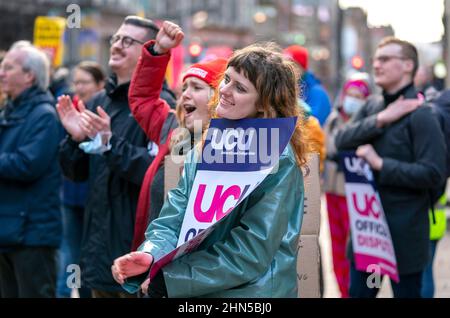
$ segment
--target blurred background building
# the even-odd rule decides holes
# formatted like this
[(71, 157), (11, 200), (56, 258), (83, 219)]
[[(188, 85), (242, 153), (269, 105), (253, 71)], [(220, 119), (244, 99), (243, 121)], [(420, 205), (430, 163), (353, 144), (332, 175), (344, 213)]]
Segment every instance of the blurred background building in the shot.
[[(369, 27), (366, 11), (358, 7), (342, 7), (339, 0), (182, 0), (0, 0), (0, 42), (0, 50), (7, 50), (13, 42), (23, 39), (33, 40), (34, 21), (37, 16), (68, 16), (67, 5), (74, 3), (81, 7), (81, 28), (67, 28), (64, 37), (65, 50), (64, 64), (70, 67), (82, 60), (95, 60), (106, 66), (109, 53), (109, 39), (127, 14), (133, 14), (148, 17), (158, 22), (168, 19), (181, 25), (186, 34), (184, 44), (184, 63), (191, 63), (212, 55), (229, 54), (233, 50), (257, 41), (275, 41), (284, 47), (293, 44), (297, 44), (307, 47), (310, 53), (310, 68), (323, 83), (332, 98), (336, 95), (344, 79), (354, 70), (371, 72), (370, 60), (377, 43), (385, 36), (395, 34), (391, 26)], [(433, 49), (429, 50), (430, 45), (423, 49), (428, 52), (424, 62), (431, 63), (440, 59), (444, 68), (450, 60), (448, 31), (440, 43), (434, 43)], [(449, 24), (450, 0), (445, 0), (445, 12), (443, 19), (447, 31)]]

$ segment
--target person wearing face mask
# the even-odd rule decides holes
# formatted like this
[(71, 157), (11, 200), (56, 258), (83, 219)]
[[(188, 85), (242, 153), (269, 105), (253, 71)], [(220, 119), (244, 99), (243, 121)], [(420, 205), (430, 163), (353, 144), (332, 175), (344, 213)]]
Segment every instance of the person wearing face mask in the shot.
[(366, 81), (359, 79), (354, 80), (350, 79), (345, 83), (340, 97), (338, 106), (333, 110), (326, 122), (324, 128), (326, 136), (326, 145), (327, 159), (325, 163), (324, 182), (324, 190), (326, 197), (329, 226), (330, 227), (333, 268), (341, 295), (344, 299), (349, 297), (350, 269), (350, 263), (346, 256), (346, 244), (349, 233), (349, 225), (348, 212), (345, 194), (343, 172), (338, 170), (338, 153), (336, 149), (334, 138), (338, 130), (345, 125), (351, 118), (364, 104), (370, 94), (370, 88)]
[[(390, 280), (394, 298), (420, 298), (421, 292), (422, 275), (430, 259), (429, 232), (430, 228), (429, 223), (428, 212), (440, 195), (446, 180), (446, 152), (445, 137), (437, 117), (429, 105), (424, 104), (424, 98), (415, 88), (413, 80), (418, 67), (419, 58), (417, 49), (412, 43), (393, 37), (385, 37), (378, 45), (374, 53), (372, 64), (375, 84), (382, 89), (381, 94), (373, 94), (352, 118), (351, 122), (340, 129), (336, 134), (335, 143), (338, 150), (354, 150), (357, 156), (364, 159), (371, 168), (389, 229), (394, 249), (399, 278), (398, 282)], [(356, 298), (375, 298), (381, 286), (368, 286), (367, 282), (372, 276), (368, 267), (365, 271), (357, 269), (352, 244), (348, 244), (348, 255), (350, 259), (350, 296)]]
[[(159, 272), (162, 285), (156, 294), (153, 286), (154, 282), (149, 282), (149, 295), (156, 297), (297, 297), (297, 245), (302, 222), (304, 197), (303, 176), (300, 168), (305, 162), (307, 146), (304, 142), (301, 111), (297, 104), (298, 88), (298, 74), (292, 61), (286, 59), (277, 45), (268, 44), (250, 46), (235, 52), (229, 61), (219, 91), (212, 105), (212, 117), (234, 120), (255, 118), (299, 117), (290, 143), (280, 157), (277, 171), (269, 176), (245, 199), (233, 211), (215, 230), (213, 235), (208, 236), (196, 251), (174, 260)], [(176, 247), (182, 223), (197, 170), (199, 146), (188, 154), (189, 158), (184, 165), (184, 172), (177, 188), (171, 190), (158, 218), (149, 225), (146, 234), (146, 241), (140, 246), (139, 251), (130, 253), (115, 260), (112, 269), (113, 276), (128, 292), (135, 292), (146, 279), (145, 275), (151, 267), (153, 262)], [(174, 41), (182, 32), (180, 27), (171, 24), (169, 35)], [(153, 46), (155, 53), (161, 53), (165, 50)]]

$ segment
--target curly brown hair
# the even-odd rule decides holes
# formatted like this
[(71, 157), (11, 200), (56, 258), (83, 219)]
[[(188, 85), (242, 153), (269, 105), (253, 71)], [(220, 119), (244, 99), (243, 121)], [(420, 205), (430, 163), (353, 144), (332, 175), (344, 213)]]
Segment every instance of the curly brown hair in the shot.
[[(296, 127), (291, 142), (296, 158), (297, 163), (300, 167), (306, 163), (306, 155), (308, 148), (304, 135), (304, 114), (298, 103), (299, 90), (298, 85), (299, 75), (299, 71), (296, 65), (282, 54), (281, 48), (276, 44), (272, 42), (259, 43), (248, 46), (235, 52), (228, 63), (228, 67), (232, 67), (238, 72), (242, 72), (255, 87), (258, 93), (258, 98), (257, 105), (261, 105), (262, 111), (258, 113), (258, 117), (263, 118), (294, 117), (298, 118)], [(218, 91), (211, 104), (213, 117), (218, 117), (215, 112), (215, 108), (218, 103)]]

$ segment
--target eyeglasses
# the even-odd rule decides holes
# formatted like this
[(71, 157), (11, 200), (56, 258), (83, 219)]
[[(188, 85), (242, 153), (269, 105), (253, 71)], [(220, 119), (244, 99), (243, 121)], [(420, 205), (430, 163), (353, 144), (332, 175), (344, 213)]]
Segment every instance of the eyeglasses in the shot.
[(375, 57), (372, 59), (372, 63), (377, 61), (383, 64), (388, 62), (393, 59), (397, 59), (404, 60), (410, 59), (409, 58), (401, 56), (390, 55), (382, 55)]
[(128, 48), (136, 42), (142, 45), (145, 44), (144, 42), (140, 41), (128, 36), (127, 36), (116, 35), (112, 36), (110, 40), (110, 44), (111, 46), (115, 44), (116, 42), (120, 40), (122, 48)]
[(72, 83), (76, 86), (81, 85), (85, 86), (83, 85), (88, 85), (92, 83), (94, 83), (94, 81), (90, 80), (77, 80), (79, 81), (75, 81)]

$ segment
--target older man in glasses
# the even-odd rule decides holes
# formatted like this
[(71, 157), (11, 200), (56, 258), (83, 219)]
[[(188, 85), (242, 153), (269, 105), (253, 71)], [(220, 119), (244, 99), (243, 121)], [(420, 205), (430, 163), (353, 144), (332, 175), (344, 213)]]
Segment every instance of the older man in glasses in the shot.
[[(128, 103), (128, 91), (131, 78), (141, 53), (143, 43), (155, 38), (158, 28), (152, 21), (130, 15), (124, 22), (111, 39), (111, 44), (109, 65), (114, 74), (108, 81), (105, 91), (95, 96), (86, 107), (81, 103), (75, 109), (68, 96), (60, 97), (57, 108), (62, 123), (69, 135), (61, 145), (59, 160), (65, 175), (73, 181), (89, 181), (89, 191), (85, 210), (83, 236), (81, 250), (81, 283), (92, 289), (94, 297), (128, 297), (111, 276), (110, 267), (116, 257), (127, 253), (131, 249), (134, 227), (135, 213), (141, 184), (146, 171), (153, 159), (149, 152), (149, 141), (131, 114)], [(175, 104), (174, 100), (166, 97), (169, 103)]]
[[(429, 231), (428, 210), (434, 203), (430, 194), (436, 186), (442, 185), (445, 181), (445, 148), (444, 137), (437, 120), (432, 113), (430, 107), (420, 106), (424, 100), (417, 93), (413, 81), (418, 65), (418, 56), (416, 48), (408, 42), (391, 37), (383, 40), (378, 46), (373, 59), (375, 82), (382, 90), (382, 94), (371, 96), (368, 101), (355, 116), (347, 127), (340, 130), (336, 137), (336, 145), (341, 150), (356, 149), (356, 154), (366, 160), (375, 172), (375, 177), (392, 238), (400, 277), (399, 283), (391, 282), (394, 296), (399, 298), (410, 297), (420, 298), (422, 274), (429, 260)], [(375, 297), (379, 287), (368, 288), (369, 273), (357, 271), (353, 262), (351, 268), (350, 297)]]

